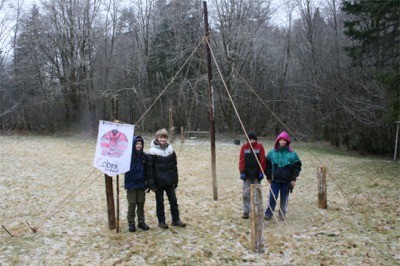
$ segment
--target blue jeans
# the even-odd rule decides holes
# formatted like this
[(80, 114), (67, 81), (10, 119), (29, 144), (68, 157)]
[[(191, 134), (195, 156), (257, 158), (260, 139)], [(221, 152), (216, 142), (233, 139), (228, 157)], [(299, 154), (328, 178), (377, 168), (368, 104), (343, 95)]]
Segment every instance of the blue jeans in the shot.
[(175, 191), (175, 188), (171, 185), (163, 188), (157, 188), (157, 191), (155, 192), (156, 204), (156, 209), (158, 221), (160, 223), (165, 221), (164, 199), (164, 190), (166, 193), (169, 201), (171, 214), (172, 218), (172, 221), (180, 221), (177, 199)]
[(282, 217), (286, 217), (289, 194), (289, 187), (290, 183), (280, 183), (272, 182), (271, 185), (271, 189), (269, 199), (269, 204), (265, 212), (265, 216), (268, 217), (272, 217), (276, 206), (276, 199), (278, 199), (279, 194), (280, 196), (280, 211), (279, 216)]

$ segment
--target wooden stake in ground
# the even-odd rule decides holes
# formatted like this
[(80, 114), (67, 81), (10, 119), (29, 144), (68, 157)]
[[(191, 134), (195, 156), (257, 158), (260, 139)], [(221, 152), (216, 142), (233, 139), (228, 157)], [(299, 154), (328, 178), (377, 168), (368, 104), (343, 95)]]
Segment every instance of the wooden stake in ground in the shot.
[(326, 175), (326, 167), (324, 166), (320, 166), (317, 170), (318, 190), (318, 208), (323, 209), (327, 209), (327, 194)]
[(263, 200), (261, 186), (260, 184), (252, 184), (250, 188), (251, 202), (251, 211), (250, 215), (251, 219), (251, 248), (254, 253), (264, 253), (265, 251), (264, 247), (263, 230)]

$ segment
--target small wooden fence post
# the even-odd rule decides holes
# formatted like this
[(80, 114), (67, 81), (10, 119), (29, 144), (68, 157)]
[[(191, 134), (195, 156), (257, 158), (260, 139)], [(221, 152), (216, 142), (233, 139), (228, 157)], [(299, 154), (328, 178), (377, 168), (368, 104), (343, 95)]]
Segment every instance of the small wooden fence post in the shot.
[(326, 175), (326, 167), (324, 166), (320, 166), (317, 170), (318, 190), (318, 208), (323, 209), (327, 209), (327, 194)]
[(265, 251), (264, 247), (263, 230), (263, 200), (261, 186), (260, 184), (252, 184), (250, 188), (251, 204), (251, 217), (250, 215), (251, 221), (251, 248), (254, 253), (264, 253)]

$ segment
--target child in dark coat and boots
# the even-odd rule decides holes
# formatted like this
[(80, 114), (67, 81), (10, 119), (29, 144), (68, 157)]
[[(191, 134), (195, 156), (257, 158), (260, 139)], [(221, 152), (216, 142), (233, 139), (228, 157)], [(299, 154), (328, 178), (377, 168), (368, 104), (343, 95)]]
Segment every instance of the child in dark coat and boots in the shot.
[(266, 160), (266, 169), (265, 173), (268, 181), (271, 185), (269, 200), (269, 204), (265, 212), (265, 219), (271, 219), (276, 206), (276, 200), (280, 193), (280, 207), (279, 216), (280, 220), (285, 220), (287, 215), (289, 194), (293, 189), (296, 183), (296, 180), (300, 173), (302, 164), (297, 154), (290, 146), (290, 136), (285, 132), (281, 132), (275, 140), (274, 148), (269, 151)]
[(145, 231), (150, 229), (145, 222), (144, 208), (145, 200), (146, 179), (145, 177), (146, 159), (146, 155), (143, 151), (144, 143), (142, 136), (136, 136), (133, 140), (133, 147), (132, 154), (130, 171), (125, 174), (125, 181), (124, 185), (127, 192), (128, 209), (127, 218), (130, 232), (136, 231), (135, 222), (135, 215), (137, 210), (138, 227)]
[(155, 192), (156, 202), (156, 209), (159, 227), (163, 229), (168, 229), (168, 226), (165, 221), (164, 198), (164, 191), (166, 194), (169, 201), (172, 220), (171, 226), (185, 227), (187, 225), (180, 221), (179, 211), (175, 189), (178, 187), (178, 179), (177, 156), (172, 146), (167, 143), (168, 137), (168, 133), (166, 129), (161, 129), (156, 132), (156, 138), (151, 142), (151, 146), (147, 153), (147, 169), (146, 167), (148, 184), (149, 189)]
[(264, 176), (262, 169), (265, 169), (265, 153), (264, 148), (262, 144), (257, 142), (257, 136), (253, 131), (248, 132), (248, 137), (249, 141), (244, 144), (241, 148), (239, 160), (239, 165), (240, 177), (243, 181), (243, 190), (242, 194), (243, 202), (243, 212), (242, 219), (249, 219), (250, 205), (250, 188), (251, 184), (260, 184), (260, 183)]

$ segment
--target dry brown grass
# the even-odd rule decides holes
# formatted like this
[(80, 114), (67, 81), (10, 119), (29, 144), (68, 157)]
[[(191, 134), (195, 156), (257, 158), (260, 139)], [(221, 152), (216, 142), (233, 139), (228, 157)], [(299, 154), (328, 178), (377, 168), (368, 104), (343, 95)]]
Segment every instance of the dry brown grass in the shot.
[[(209, 140), (190, 140), (181, 145), (179, 141), (174, 144), (179, 160), (180, 183), (177, 191), (182, 220), (188, 223), (187, 228), (172, 228), (163, 231), (157, 227), (154, 194), (147, 194), (146, 209), (146, 220), (152, 230), (129, 233), (127, 229), (125, 192), (123, 188), (123, 176), (120, 176), (120, 218), (121, 234), (108, 230), (104, 181), (104, 176), (91, 165), (95, 150), (95, 138), (25, 136), (1, 136), (0, 167), (1, 223), (15, 236), (11, 237), (2, 227), (0, 242), (0, 265), (7, 265), (249, 265), (400, 265), (400, 230), (399, 163), (383, 159), (351, 155), (322, 144), (294, 144), (303, 162), (303, 169), (296, 188), (290, 198), (288, 223), (265, 222), (264, 237), (267, 248), (265, 254), (252, 254), (250, 250), (250, 220), (241, 220), (241, 182), (238, 176), (237, 163), (240, 146), (233, 145), (233, 140), (218, 140), (217, 145), (218, 201), (213, 200)], [(328, 210), (317, 209), (316, 170), (322, 161), (331, 173), (328, 183)], [(339, 189), (345, 191), (349, 198), (360, 204), (351, 205)], [(269, 187), (263, 181), (264, 207)], [(271, 140), (261, 140), (268, 151), (272, 144)], [(40, 225), (36, 234), (28, 228), (27, 222), (33, 227)], [(146, 149), (151, 137), (146, 137), (146, 145)]]

